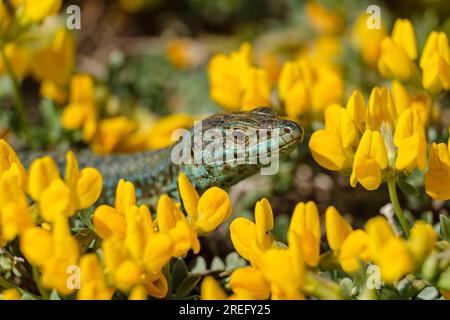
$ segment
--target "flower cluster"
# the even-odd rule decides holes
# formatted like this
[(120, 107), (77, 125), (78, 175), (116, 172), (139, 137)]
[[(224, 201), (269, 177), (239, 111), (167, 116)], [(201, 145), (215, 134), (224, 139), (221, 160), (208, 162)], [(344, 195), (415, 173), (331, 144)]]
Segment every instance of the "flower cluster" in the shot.
[[(72, 233), (75, 214), (91, 209), (99, 198), (102, 190), (102, 177), (96, 169), (90, 168), (79, 169), (77, 160), (72, 152), (67, 153), (64, 179), (62, 179), (58, 167), (52, 158), (48, 156), (34, 160), (27, 173), (13, 149), (4, 140), (0, 140), (0, 242), (2, 246), (18, 238), (21, 252), (26, 260), (36, 271), (36, 283), (43, 298), (48, 297), (47, 289), (53, 289), (61, 296), (70, 296), (78, 289), (76, 297), (80, 299), (110, 299), (118, 289), (132, 299), (145, 299), (149, 296), (164, 298), (168, 293), (168, 281), (162, 270), (172, 258), (184, 257), (191, 249), (195, 255), (200, 251), (199, 237), (210, 233), (231, 216), (231, 204), (227, 193), (218, 187), (210, 188), (200, 197), (186, 176), (181, 172), (178, 183), (182, 200), (187, 216), (183, 212), (180, 205), (165, 194), (159, 199), (155, 222), (147, 205), (137, 206), (135, 187), (131, 182), (122, 180), (118, 182), (114, 207), (103, 205), (96, 208), (92, 216), (92, 231), (96, 234), (84, 248), (78, 240), (77, 235)], [(71, 268), (79, 268), (79, 279), (72, 279)], [(101, 247), (100, 251), (92, 250)], [(31, 206), (28, 199), (32, 200)]]
[[(245, 218), (237, 218), (230, 225), (231, 240), (237, 252), (251, 263), (251, 267), (239, 268), (232, 272), (229, 281), (229, 287), (233, 294), (229, 297), (217, 281), (211, 275), (203, 280), (201, 291), (203, 299), (290, 299), (303, 299), (307, 296), (329, 299), (345, 299), (345, 293), (338, 284), (321, 277), (316, 270), (331, 270), (340, 269), (356, 281), (359, 272), (370, 267), (377, 267), (380, 271), (380, 281), (386, 285), (396, 283), (408, 274), (424, 272), (425, 260), (440, 250), (436, 246), (438, 237), (432, 226), (424, 221), (417, 220), (412, 228), (410, 237), (406, 240), (399, 236), (383, 215), (368, 220), (364, 229), (353, 229), (334, 207), (330, 206), (325, 213), (325, 231), (328, 249), (321, 254), (322, 227), (317, 206), (314, 202), (298, 203), (292, 215), (287, 235), (288, 245), (276, 241), (271, 234), (273, 227), (273, 215), (268, 199), (263, 199), (255, 205), (255, 223)], [(358, 289), (358, 293), (351, 293), (362, 298), (376, 298), (378, 293), (374, 288), (363, 287)], [(447, 291), (446, 278), (444, 272), (438, 280), (444, 295)]]

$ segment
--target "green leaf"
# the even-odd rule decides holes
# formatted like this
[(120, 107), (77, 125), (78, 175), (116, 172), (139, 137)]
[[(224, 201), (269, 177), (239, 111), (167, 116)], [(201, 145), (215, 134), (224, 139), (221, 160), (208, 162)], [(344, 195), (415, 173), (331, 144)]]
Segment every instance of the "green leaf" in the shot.
[(207, 264), (204, 258), (200, 256), (198, 256), (195, 263), (194, 267), (191, 270), (192, 273), (199, 274), (203, 273), (207, 271)]
[(211, 264), (210, 270), (213, 271), (222, 271), (226, 269), (225, 263), (218, 257), (214, 257)]
[(233, 252), (229, 254), (228, 254), (226, 258), (225, 257), (226, 270), (234, 270), (234, 269), (246, 266), (247, 264), (245, 260), (241, 258), (237, 252)]
[(350, 297), (352, 296), (352, 292), (354, 287), (354, 283), (353, 282), (350, 278), (346, 277), (347, 278), (342, 279), (339, 283), (344, 292), (345, 296)]
[(400, 179), (396, 182), (402, 191), (404, 193), (409, 196), (417, 196), (420, 194), (419, 191), (416, 187), (406, 181), (406, 180)]
[(56, 290), (52, 290), (52, 291), (49, 298), (51, 299), (49, 300), (62, 300), (57, 291)]
[(180, 285), (175, 291), (176, 297), (176, 299), (183, 299), (188, 296), (191, 292), (197, 285), (199, 282), (201, 278), (201, 276), (191, 274), (183, 280), (183, 281)]
[(440, 295), (439, 291), (434, 287), (430, 286), (426, 286), (416, 297), (416, 299), (421, 300), (433, 300), (439, 297)]
[(446, 291), (450, 291), (450, 267), (449, 267), (442, 273), (441, 274), (438, 283), (437, 282), (438, 287)]
[(441, 214), (440, 217), (440, 237), (445, 240), (449, 242), (450, 242), (450, 219), (445, 215)]
[(173, 281), (173, 287), (176, 289), (181, 285), (185, 278), (189, 275), (187, 266), (182, 258), (178, 258), (174, 264), (173, 267), (172, 275)]

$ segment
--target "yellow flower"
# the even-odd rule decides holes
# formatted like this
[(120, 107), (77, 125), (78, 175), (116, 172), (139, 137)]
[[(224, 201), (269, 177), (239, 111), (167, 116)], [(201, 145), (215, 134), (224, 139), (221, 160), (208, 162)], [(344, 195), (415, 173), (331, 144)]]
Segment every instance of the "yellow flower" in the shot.
[(418, 112), (420, 116), (422, 123), (426, 125), (430, 116), (431, 110), (431, 102), (428, 96), (424, 94), (416, 94), (415, 96), (411, 96), (403, 85), (398, 81), (392, 81), (392, 92), (396, 110), (397, 110), (397, 115), (399, 115), (405, 110), (409, 108)]
[(21, 17), (24, 20), (28, 22), (40, 22), (48, 16), (52, 15), (57, 14), (60, 9), (62, 4), (62, 0), (45, 0), (39, 1), (27, 0), (23, 0), (23, 11)]
[(102, 178), (100, 174), (96, 169), (90, 168), (85, 168), (80, 171), (78, 167), (78, 163), (73, 153), (69, 151), (66, 157), (67, 161), (66, 165), (65, 182), (60, 178), (60, 174), (57, 166), (53, 159), (48, 156), (35, 160), (31, 165), (29, 172), (28, 187), (28, 192), (35, 201), (39, 202), (40, 214), (45, 221), (52, 222), (54, 216), (60, 214), (70, 217), (79, 209), (85, 209), (93, 205), (99, 198), (102, 188)]
[(184, 256), (192, 247), (193, 253), (198, 253), (200, 249), (200, 244), (196, 233), (188, 222), (186, 218), (177, 205), (166, 195), (162, 195), (159, 200), (157, 207), (157, 216), (158, 228), (160, 232), (169, 234), (174, 243), (173, 256)]
[(353, 153), (352, 149), (357, 140), (357, 132), (353, 121), (349, 113), (343, 107), (336, 105), (328, 107), (325, 113), (325, 129), (316, 130), (312, 135), (309, 143), (309, 147), (312, 155), (316, 162), (327, 169), (337, 171), (343, 170), (351, 167), (353, 159)]
[[(10, 66), (15, 77), (22, 79), (26, 77), (29, 71), (31, 63), (31, 55), (25, 47), (17, 43), (7, 43), (3, 49), (8, 62), (10, 63)], [(0, 74), (8, 74), (8, 67), (6, 63), (0, 55)]]
[(347, 101), (346, 110), (353, 122), (359, 133), (364, 131), (366, 117), (366, 113), (365, 102), (363, 97), (361, 93), (357, 90), (355, 90)]
[(368, 20), (371, 15), (364, 13), (359, 15), (353, 27), (353, 33), (352, 35), (353, 41), (360, 50), (361, 55), (363, 59), (366, 64), (373, 68), (376, 67), (378, 59), (379, 59), (381, 42), (387, 33), (386, 29), (383, 23), (381, 23), (381, 28), (368, 29)]
[(300, 239), (292, 234), (288, 237), (289, 246), (288, 249), (272, 248), (263, 253), (261, 259), (261, 269), (265, 278), (272, 286), (277, 288), (277, 296), (292, 297), (301, 297), (301, 291), (305, 282), (305, 268), (303, 260)]
[(225, 292), (217, 281), (211, 276), (206, 276), (202, 282), (201, 287), (201, 299), (204, 300), (223, 300), (227, 299), (227, 296)]
[(450, 89), (450, 50), (447, 35), (443, 32), (437, 32), (433, 31), (429, 35), (420, 60), (420, 66), (423, 71), (423, 79), (422, 81), (424, 88), (429, 90), (434, 93), (439, 93), (442, 89), (446, 90)]
[(382, 216), (378, 216), (371, 219), (366, 223), (365, 229), (368, 236), (368, 241), (370, 257), (371, 261), (377, 262), (378, 257), (381, 249), (388, 241), (395, 236), (393, 231), (387, 220)]
[(316, 70), (315, 77), (315, 81), (311, 89), (311, 101), (312, 111), (317, 114), (322, 114), (324, 110), (330, 106), (330, 105), (340, 103), (343, 97), (344, 91), (344, 84), (340, 73), (335, 68), (331, 67), (324, 65), (326, 66), (318, 66)]
[(366, 116), (366, 127), (371, 130), (380, 130), (382, 124), (384, 123), (392, 127), (395, 125), (395, 121), (397, 116), (394, 101), (392, 96), (388, 88), (384, 87), (382, 88), (374, 87), (372, 91), (369, 99), (367, 111)]
[(71, 190), (75, 197), (77, 209), (86, 209), (92, 206), (98, 199), (102, 191), (103, 179), (98, 170), (93, 168), (84, 168), (80, 171), (78, 166), (78, 162), (73, 152), (69, 151), (66, 156), (65, 182)]
[(168, 283), (166, 278), (162, 272), (157, 272), (159, 273), (146, 273), (144, 277), (143, 283), (146, 287), (148, 294), (154, 297), (159, 299), (163, 298), (167, 295), (168, 289)]
[(261, 271), (252, 267), (246, 267), (237, 269), (231, 274), (230, 281), (230, 286), (237, 299), (260, 300), (264, 300), (269, 298), (270, 292), (270, 286), (264, 279)]
[(328, 9), (318, 2), (313, 0), (314, 1), (308, 1), (306, 8), (307, 15), (310, 22), (318, 31), (326, 33), (339, 33), (342, 29), (344, 25), (344, 21), (343, 17), (341, 13), (335, 10)]
[(108, 154), (120, 148), (120, 145), (124, 138), (129, 136), (136, 128), (136, 124), (132, 121), (123, 116), (118, 116), (112, 118), (104, 119), (99, 122), (91, 145), (94, 152), (98, 154)]
[(214, 230), (231, 216), (232, 210), (230, 200), (228, 194), (223, 190), (217, 187), (210, 188), (200, 197), (184, 173), (180, 173), (178, 180), (178, 184), (182, 201), (185, 209), (190, 219), (190, 222), (199, 235), (206, 235)]
[(434, 249), (435, 244), (437, 240), (437, 235), (432, 226), (428, 224), (423, 221), (417, 220), (410, 231), (410, 237), (408, 241), (408, 246), (411, 253), (417, 263), (421, 264), (428, 254), (430, 254)]
[(31, 164), (29, 171), (28, 188), (28, 192), (34, 201), (39, 201), (41, 197), (43, 192), (47, 189), (54, 180), (60, 179), (60, 174), (57, 166), (54, 160), (50, 156), (46, 156), (36, 160)]
[(251, 110), (256, 107), (263, 106), (267, 106), (271, 104), (270, 99), (271, 89), (271, 85), (269, 77), (266, 70), (255, 68), (251, 68), (248, 70), (247, 81), (246, 79), (247, 85), (245, 91), (242, 98), (241, 107), (242, 110)]
[(3, 240), (10, 241), (14, 239), (17, 235), (21, 235), (34, 225), (32, 216), (28, 207), (27, 198), (19, 183), (19, 179), (15, 170), (13, 167), (4, 172), (0, 176), (0, 242)]
[(438, 144), (434, 143), (431, 145), (428, 166), (428, 170), (426, 174), (424, 180), (426, 193), (434, 199), (440, 200), (444, 201), (450, 199), (450, 186), (447, 182), (450, 178), (450, 159), (449, 150), (444, 143)]
[(25, 189), (27, 178), (27, 174), (25, 169), (16, 153), (12, 147), (4, 140), (0, 138), (0, 178), (5, 171), (11, 170), (15, 172), (19, 178), (18, 183)]
[(380, 250), (377, 260), (377, 265), (380, 267), (382, 280), (388, 283), (392, 283), (397, 281), (406, 274), (413, 271), (414, 263), (407, 246), (405, 242), (401, 239), (397, 237), (391, 237), (386, 243)]
[(278, 93), (281, 101), (284, 101), (284, 109), (287, 114), (293, 117), (297, 117), (309, 110), (310, 99), (309, 90), (312, 80), (312, 71), (309, 66), (305, 61), (298, 61), (294, 62), (288, 61), (283, 65), (278, 82)]
[(71, 130), (79, 129), (83, 129), (83, 138), (86, 143), (92, 140), (97, 129), (97, 125), (95, 105), (95, 91), (93, 79), (88, 75), (80, 74), (72, 77), (70, 85), (70, 94), (69, 103), (64, 110), (61, 117), (61, 122), (64, 128)]
[(128, 297), (128, 300), (147, 300), (147, 291), (144, 285), (140, 284), (142, 285), (137, 285), (133, 287)]
[(68, 218), (60, 214), (55, 217), (51, 232), (45, 230), (39, 227), (29, 228), (20, 239), (20, 248), (26, 259), (32, 264), (40, 268), (41, 272), (41, 281), (44, 288), (55, 289), (62, 295), (70, 295), (74, 290), (75, 286), (72, 287), (68, 285), (70, 267), (77, 265), (79, 254), (78, 243), (71, 235), (67, 219)]
[(93, 217), (93, 223), (97, 234), (100, 238), (105, 239), (115, 235), (121, 238), (125, 238), (127, 225), (125, 215), (125, 211), (136, 204), (135, 186), (130, 182), (125, 182), (122, 178), (118, 184), (116, 189), (115, 206), (114, 208), (107, 205), (100, 205), (95, 211)]
[(413, 62), (417, 57), (417, 47), (413, 27), (410, 21), (406, 19), (396, 19), (391, 37), (386, 37), (382, 40), (380, 57), (378, 61), (378, 69), (383, 76), (388, 77), (394, 77), (402, 80), (406, 80), (411, 78), (417, 70), (416, 66)]
[(120, 264), (115, 272), (114, 282), (117, 288), (125, 292), (127, 292), (132, 287), (136, 284), (140, 282), (143, 270), (135, 261), (131, 260), (125, 260)]
[(381, 182), (382, 176), (382, 171), (387, 167), (388, 163), (387, 153), (383, 139), (380, 132), (367, 129), (363, 135), (355, 155), (352, 174), (349, 181), (354, 188), (358, 181), (362, 186), (368, 190), (374, 190), (378, 188)]
[(332, 205), (326, 210), (325, 217), (325, 224), (327, 240), (330, 248), (336, 251), (340, 250), (343, 242), (353, 230), (349, 223), (348, 223)]
[(312, 267), (316, 267), (319, 261), (321, 232), (319, 215), (317, 207), (315, 203), (310, 201), (305, 204), (301, 202), (296, 205), (290, 223), (288, 232), (294, 234), (291, 236), (296, 236), (300, 237), (300, 241), (302, 248), (303, 257), (306, 264)]
[(147, 241), (144, 254), (143, 259), (144, 264), (147, 269), (152, 272), (159, 272), (170, 260), (173, 254), (175, 246), (174, 242), (170, 236), (166, 234), (162, 233), (158, 233), (151, 236)]
[(77, 294), (77, 300), (110, 300), (114, 292), (114, 288), (109, 288), (107, 284), (104, 276), (103, 271), (98, 258), (95, 254), (87, 254), (80, 258), (80, 289)]
[[(175, 39), (170, 41), (167, 45), (166, 50), (166, 55), (171, 65), (178, 69), (187, 69), (191, 64), (191, 58), (189, 54), (189, 42), (185, 39)], [(126, 1), (121, 1), (124, 2)]]
[(55, 217), (61, 214), (68, 217), (72, 216), (76, 210), (76, 204), (74, 200), (73, 196), (70, 190), (64, 182), (60, 179), (54, 179), (50, 184), (42, 193), (40, 197), (39, 204), (40, 212), (41, 216), (45, 221), (50, 222), (54, 221)]
[(64, 27), (63, 27), (56, 32), (52, 41), (49, 46), (42, 49), (34, 56), (32, 67), (32, 72), (35, 78), (40, 81), (49, 80), (61, 85), (67, 84), (74, 69), (75, 63), (75, 41), (71, 33)]
[(230, 225), (230, 234), (233, 245), (236, 250), (242, 257), (251, 262), (253, 266), (258, 266), (262, 252), (270, 248), (272, 243), (272, 238), (266, 233), (273, 229), (273, 214), (269, 202), (264, 198), (260, 201), (258, 201), (255, 207), (255, 223), (245, 218), (241, 217), (234, 219)]
[(182, 113), (177, 114), (173, 114), (162, 118), (157, 121), (151, 128), (147, 136), (148, 136), (147, 147), (152, 150), (154, 149), (158, 149), (167, 147), (173, 144), (172, 135), (173, 131), (180, 128), (188, 129), (192, 127), (194, 123), (194, 118), (188, 114)]
[(339, 259), (342, 269), (346, 272), (352, 273), (358, 271), (360, 268), (360, 261), (365, 262), (369, 257), (369, 239), (366, 233), (362, 230), (355, 230), (350, 233), (347, 238), (343, 241), (339, 255)]
[(9, 289), (7, 289), (2, 291), (0, 295), (0, 300), (21, 300), (21, 295), (17, 289), (13, 288)]
[(426, 164), (426, 147), (425, 130), (420, 118), (419, 112), (409, 109), (403, 112), (399, 117), (394, 136), (394, 144), (398, 148), (396, 161), (395, 165), (396, 169), (401, 170), (412, 171), (416, 166), (421, 170), (423, 170)]
[(248, 43), (243, 43), (241, 46), (239, 51), (233, 52), (228, 56), (223, 54), (216, 54), (210, 61), (208, 67), (208, 74), (210, 81), (210, 93), (213, 100), (228, 110), (236, 110), (240, 108), (242, 99), (247, 71), (251, 66), (253, 58), (252, 57), (252, 46)]
[(150, 236), (154, 234), (152, 217), (149, 208), (144, 205), (138, 207), (134, 205), (127, 209), (125, 214), (126, 216), (127, 229), (124, 243), (128, 250), (131, 256), (136, 260), (140, 260), (143, 254), (144, 248), (146, 244), (146, 241)]
[(65, 103), (67, 98), (67, 93), (65, 88), (49, 80), (45, 80), (41, 83), (40, 92), (41, 96), (49, 99), (55, 102), (56, 104), (61, 105)]

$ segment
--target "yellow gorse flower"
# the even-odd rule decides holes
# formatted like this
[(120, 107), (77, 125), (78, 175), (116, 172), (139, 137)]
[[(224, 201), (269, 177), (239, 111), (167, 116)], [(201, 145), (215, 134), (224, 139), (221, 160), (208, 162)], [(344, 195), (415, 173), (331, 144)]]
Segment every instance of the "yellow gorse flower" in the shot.
[(184, 173), (180, 173), (178, 180), (178, 184), (182, 201), (191, 223), (196, 231), (200, 235), (205, 235), (216, 229), (217, 227), (231, 216), (232, 209), (228, 194), (223, 190), (217, 187), (213, 187), (209, 189), (200, 197)]
[(296, 118), (308, 112), (312, 112), (320, 115), (322, 111), (331, 104), (340, 102), (343, 94), (343, 86), (341, 77), (338, 71), (331, 66), (317, 65), (305, 58), (301, 58), (296, 61), (289, 61), (284, 64), (278, 82), (278, 94), (280, 99), (284, 105), (284, 111), (289, 117)]
[(98, 170), (91, 168), (85, 168), (80, 171), (78, 167), (78, 163), (73, 153), (69, 151), (66, 157), (65, 181), (61, 179), (58, 167), (52, 158), (47, 156), (36, 160), (30, 165), (28, 184), (28, 192), (33, 200), (38, 201), (41, 216), (44, 220), (49, 222), (53, 221), (55, 215), (63, 214), (69, 217), (73, 215), (76, 210), (85, 209), (93, 205), (98, 199), (101, 193), (103, 183), (102, 178)]
[(383, 76), (397, 78), (403, 80), (407, 80), (414, 76), (417, 71), (417, 68), (413, 61), (417, 58), (417, 47), (413, 27), (410, 21), (406, 19), (397, 19), (395, 23), (391, 36), (386, 37), (382, 40), (380, 57), (378, 61), (378, 69)]
[(210, 81), (210, 92), (212, 99), (227, 110), (250, 109), (263, 105), (270, 105), (270, 94), (271, 88), (269, 76), (265, 70), (253, 67), (252, 46), (248, 43), (243, 43), (238, 51), (232, 52), (229, 56), (222, 54), (216, 54), (210, 61), (208, 67), (208, 74)]
[(353, 230), (349, 223), (342, 217), (335, 207), (331, 206), (326, 210), (325, 217), (325, 223), (326, 235), (328, 243), (331, 249), (338, 252), (341, 248), (344, 241), (349, 235)]
[(67, 219), (63, 214), (59, 213), (53, 219), (52, 230), (48, 231), (40, 227), (35, 227), (28, 229), (20, 239), (20, 248), (26, 259), (33, 265), (40, 268), (42, 285), (46, 288), (55, 289), (62, 295), (70, 295), (76, 288), (68, 285), (68, 279), (70, 267), (77, 265), (79, 254), (78, 244), (74, 237), (71, 235)]
[(85, 254), (80, 260), (80, 272), (81, 278), (80, 285), (80, 289), (77, 294), (77, 300), (107, 300), (111, 299), (114, 289), (108, 287), (104, 273), (102, 267), (96, 254)]
[(315, 267), (319, 261), (320, 249), (321, 229), (319, 215), (317, 207), (314, 202), (311, 201), (306, 203), (298, 203), (295, 208), (291, 219), (288, 232), (290, 237), (299, 237), (302, 248), (303, 256), (305, 262), (308, 266)]
[(442, 143), (438, 144), (434, 143), (431, 145), (428, 166), (428, 170), (426, 174), (424, 180), (426, 193), (434, 199), (441, 200), (446, 200), (450, 199), (450, 187), (447, 182), (450, 177), (450, 158), (449, 149), (446, 144)]
[(20, 18), (27, 22), (32, 22), (36, 23), (41, 21), (48, 16), (58, 13), (62, 4), (62, 0), (44, 0), (40, 1), (26, 0), (21, 0), (22, 7), (18, 7), (19, 11)]
[(330, 106), (325, 113), (325, 128), (317, 130), (312, 134), (309, 145), (313, 158), (322, 166), (330, 170), (348, 172), (351, 167), (350, 184), (355, 187), (358, 182), (365, 188), (369, 190), (376, 190), (387, 175), (409, 174), (416, 168), (423, 170), (426, 163), (426, 142), (425, 129), (421, 113), (411, 104), (405, 101), (410, 98), (405, 95), (404, 88), (396, 85), (398, 107), (388, 88), (381, 88), (375, 87), (372, 91), (366, 108), (363, 97), (358, 91), (354, 91), (348, 100), (346, 108), (336, 105)]
[(423, 72), (423, 77), (422, 82), (424, 88), (434, 93), (437, 93), (442, 90), (446, 90), (450, 89), (450, 50), (447, 35), (443, 32), (432, 31), (428, 37), (420, 60), (420, 66)]
[(231, 240), (235, 249), (242, 257), (251, 262), (253, 266), (257, 267), (260, 262), (261, 254), (266, 250), (270, 248), (272, 244), (272, 239), (267, 233), (273, 229), (273, 213), (270, 204), (267, 199), (264, 198), (255, 204), (255, 222), (253, 222), (248, 219), (241, 217), (234, 219), (230, 225), (230, 232)]
[(354, 146), (357, 141), (357, 133), (355, 124), (350, 113), (342, 107), (337, 105), (332, 105), (325, 112), (325, 128), (315, 131), (311, 137), (309, 145), (313, 158), (322, 166), (330, 170), (340, 171), (351, 167), (353, 159), (353, 150)]
[(387, 32), (385, 27), (383, 23), (381, 23), (381, 28), (377, 28), (369, 29), (367, 23), (370, 16), (366, 13), (362, 13), (364, 14), (359, 15), (353, 27), (353, 32), (352, 37), (355, 44), (360, 50), (361, 55), (365, 63), (372, 68), (376, 67), (380, 55), (381, 43)]
[(255, 268), (250, 267), (236, 269), (231, 275), (230, 280), (230, 287), (234, 294), (230, 299), (247, 300), (264, 300), (269, 298), (270, 294), (270, 287), (269, 283), (265, 280), (261, 271)]
[(378, 188), (381, 182), (382, 176), (382, 171), (387, 167), (388, 163), (387, 154), (383, 139), (380, 132), (368, 129), (364, 132), (355, 155), (352, 174), (350, 178), (350, 182), (353, 187), (355, 187), (357, 182), (361, 183), (362, 186), (368, 190), (374, 190)]

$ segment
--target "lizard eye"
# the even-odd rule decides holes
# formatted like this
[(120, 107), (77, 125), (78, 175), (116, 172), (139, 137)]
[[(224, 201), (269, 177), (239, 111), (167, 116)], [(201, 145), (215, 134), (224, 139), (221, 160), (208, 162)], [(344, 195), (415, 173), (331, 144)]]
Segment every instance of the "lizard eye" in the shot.
[(233, 133), (233, 139), (234, 143), (241, 144), (247, 144), (249, 140), (249, 137), (241, 130), (235, 130)]

